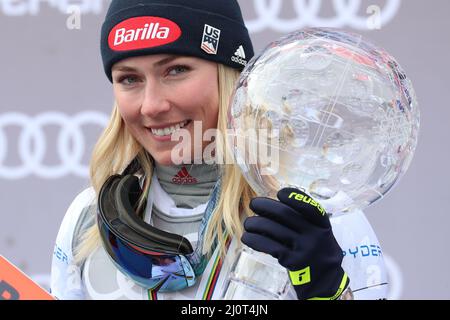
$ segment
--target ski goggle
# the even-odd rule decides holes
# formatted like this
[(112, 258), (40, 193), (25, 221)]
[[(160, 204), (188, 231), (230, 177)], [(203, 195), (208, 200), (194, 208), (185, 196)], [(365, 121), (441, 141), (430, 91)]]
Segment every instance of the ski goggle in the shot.
[(105, 249), (115, 265), (121, 272), (146, 289), (157, 290), (161, 292), (167, 292), (180, 290), (195, 284), (198, 270), (204, 271), (201, 267), (202, 261), (194, 261), (194, 251), (190, 242), (182, 236), (163, 231), (144, 222), (138, 215), (136, 211), (138, 201), (142, 192), (139, 182), (139, 178), (132, 174), (112, 175), (104, 184), (101, 189), (98, 198), (97, 222), (100, 232), (101, 239)]

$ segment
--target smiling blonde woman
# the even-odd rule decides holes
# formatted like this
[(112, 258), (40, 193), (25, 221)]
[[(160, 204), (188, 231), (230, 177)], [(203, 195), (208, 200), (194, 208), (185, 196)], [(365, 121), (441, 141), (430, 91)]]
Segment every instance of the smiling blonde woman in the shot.
[[(354, 244), (346, 243), (341, 227), (331, 225), (326, 215), (315, 213), (316, 208), (286, 195), (302, 191), (282, 189), (277, 200), (258, 197), (245, 180), (237, 164), (209, 163), (193, 149), (205, 150), (211, 143), (201, 139), (208, 130), (227, 131), (227, 113), (229, 101), (240, 73), (253, 54), (252, 44), (236, 0), (192, 1), (172, 0), (112, 0), (101, 33), (101, 51), (106, 75), (112, 83), (115, 102), (110, 121), (97, 143), (92, 156), (90, 172), (92, 186), (76, 197), (65, 216), (57, 237), (52, 266), (51, 292), (59, 299), (222, 299), (231, 265), (241, 241), (256, 250), (273, 255), (290, 275), (293, 283), (285, 299), (336, 299), (349, 296), (350, 277), (358, 287), (367, 281), (367, 271), (360, 269), (359, 258), (353, 261), (342, 254)], [(361, 297), (384, 298), (385, 273), (382, 256), (378, 254), (364, 259), (379, 268), (380, 279), (370, 288), (358, 290)], [(173, 151), (180, 141), (172, 138), (181, 131), (186, 132), (192, 139), (188, 163), (174, 164)], [(360, 235), (380, 248), (374, 233), (362, 212), (348, 216)], [(216, 147), (228, 154), (227, 140), (216, 139)], [(304, 269), (311, 273), (308, 281), (300, 281), (299, 276)], [(300, 233), (290, 228), (294, 224), (299, 226)], [(198, 123), (202, 125), (200, 133), (195, 130)]]

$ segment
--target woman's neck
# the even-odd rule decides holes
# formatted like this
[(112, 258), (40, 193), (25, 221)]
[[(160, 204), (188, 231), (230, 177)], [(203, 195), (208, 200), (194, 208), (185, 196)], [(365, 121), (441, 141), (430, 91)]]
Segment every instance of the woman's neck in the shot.
[(175, 202), (177, 207), (186, 208), (193, 208), (199, 205), (207, 202), (214, 187), (219, 177), (219, 169), (217, 165), (199, 164), (165, 166), (155, 163), (155, 173), (162, 188), (166, 192), (172, 197)]

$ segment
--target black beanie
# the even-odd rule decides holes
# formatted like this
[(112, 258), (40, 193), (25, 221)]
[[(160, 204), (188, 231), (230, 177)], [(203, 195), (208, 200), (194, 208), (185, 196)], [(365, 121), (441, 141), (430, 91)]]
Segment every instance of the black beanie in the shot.
[(243, 69), (248, 61), (253, 57), (254, 53), (249, 33), (245, 25), (239, 5), (236, 0), (112, 0), (101, 30), (101, 51), (105, 73), (112, 83), (111, 67), (121, 60), (131, 57), (161, 53), (193, 56), (223, 64), (239, 70)]

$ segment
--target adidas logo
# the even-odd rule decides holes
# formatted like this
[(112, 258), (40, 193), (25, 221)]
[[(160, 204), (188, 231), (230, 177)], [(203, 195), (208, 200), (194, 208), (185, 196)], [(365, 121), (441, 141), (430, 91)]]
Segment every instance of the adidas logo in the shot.
[(187, 170), (186, 167), (184, 167), (172, 178), (172, 182), (176, 184), (197, 184), (198, 182), (196, 178), (191, 176)]
[(245, 52), (242, 45), (237, 49), (237, 50), (234, 55), (240, 57), (244, 59), (246, 58)]
[(246, 56), (243, 46), (241, 45), (236, 51), (231, 59), (232, 61), (240, 64), (244, 66), (246, 66), (247, 65)]

